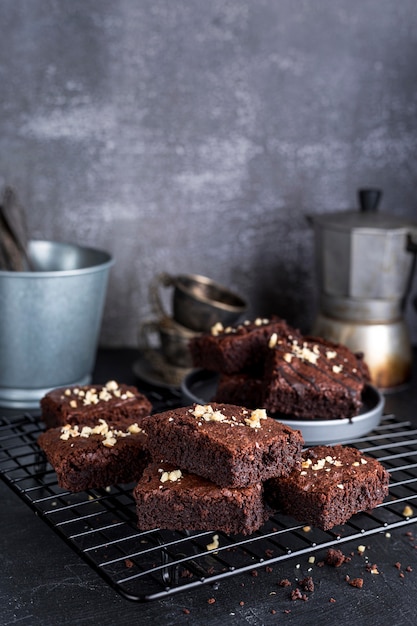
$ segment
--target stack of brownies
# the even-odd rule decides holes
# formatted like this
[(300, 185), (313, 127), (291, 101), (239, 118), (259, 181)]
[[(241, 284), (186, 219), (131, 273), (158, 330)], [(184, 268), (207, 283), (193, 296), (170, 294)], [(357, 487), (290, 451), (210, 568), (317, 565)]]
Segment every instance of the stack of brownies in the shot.
[(140, 420), (151, 412), (152, 406), (149, 400), (134, 387), (110, 381), (103, 385), (89, 385), (55, 389), (46, 394), (41, 401), (42, 419), (48, 429), (38, 437), (39, 446), (44, 450), (48, 460), (56, 472), (59, 485), (63, 488), (75, 492), (138, 480), (150, 459), (145, 443), (146, 435), (140, 425)]
[(238, 325), (225, 328), (220, 324), (214, 325), (210, 332), (194, 337), (189, 344), (194, 366), (219, 373), (219, 383), (214, 401), (246, 405), (252, 408), (262, 406), (272, 415), (284, 415), (307, 420), (349, 418), (359, 414), (362, 404), (362, 392), (369, 379), (369, 371), (362, 354), (355, 354), (346, 347), (317, 337), (303, 336), (299, 330), (290, 327), (285, 321), (278, 318), (264, 319), (259, 318)]
[(231, 534), (252, 534), (277, 510), (292, 516), (302, 522), (326, 529), (345, 522), (354, 513), (370, 509), (381, 503), (388, 492), (388, 473), (377, 460), (363, 456), (357, 449), (340, 446), (319, 446), (302, 451), (304, 442), (301, 433), (268, 416), (264, 409), (248, 409), (241, 406), (220, 403), (196, 404), (151, 415), (151, 403), (135, 389), (112, 381), (102, 387), (94, 386), (53, 390), (41, 402), (43, 419), (49, 428), (37, 440), (56, 472), (59, 486), (74, 492), (122, 483), (135, 482), (133, 493), (136, 503), (139, 529), (144, 530), (159, 528), (178, 530), (216, 530)]

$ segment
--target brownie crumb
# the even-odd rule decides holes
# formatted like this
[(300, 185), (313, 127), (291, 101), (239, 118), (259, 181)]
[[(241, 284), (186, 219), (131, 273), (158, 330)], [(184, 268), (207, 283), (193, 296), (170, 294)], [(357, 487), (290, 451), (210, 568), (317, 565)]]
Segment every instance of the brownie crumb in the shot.
[(211, 597), (213, 598), (209, 598), (207, 601), (208, 604), (214, 604), (216, 602), (215, 598)]
[(340, 550), (332, 548), (329, 548), (325, 559), (325, 563), (333, 567), (340, 567), (347, 559), (346, 557)]
[(190, 610), (186, 608), (184, 608), (183, 607), (182, 612), (187, 615), (190, 614)]
[(291, 591), (290, 596), (291, 600), (296, 601), (296, 600), (300, 600), (307, 601), (308, 599), (307, 595), (306, 594), (302, 594), (299, 588), (295, 588), (295, 589)]
[(287, 587), (291, 586), (292, 583), (287, 579), (281, 579), (278, 583), (279, 586), (283, 587)]
[(134, 565), (133, 561), (129, 559), (125, 559), (125, 566), (128, 568), (132, 568)]
[(273, 615), (277, 614), (276, 613), (276, 610), (275, 609), (271, 609), (270, 613)]
[(394, 565), (398, 570), (401, 569), (401, 564), (400, 562), (396, 562)]
[(354, 578), (350, 580), (349, 579), (349, 584), (354, 587), (358, 588), (362, 588), (363, 586), (363, 579), (361, 578)]
[(307, 577), (300, 581), (299, 584), (301, 588), (305, 591), (313, 592), (314, 590), (314, 584), (313, 580), (311, 576), (307, 576)]
[(330, 603), (336, 603), (336, 601), (332, 596), (329, 600)]

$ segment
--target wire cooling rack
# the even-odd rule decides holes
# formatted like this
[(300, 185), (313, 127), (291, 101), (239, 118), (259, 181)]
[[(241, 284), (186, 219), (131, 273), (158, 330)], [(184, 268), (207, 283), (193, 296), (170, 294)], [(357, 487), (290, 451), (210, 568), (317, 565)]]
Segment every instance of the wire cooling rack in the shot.
[[(248, 537), (226, 535), (220, 532), (177, 532), (158, 530), (141, 532), (137, 529), (135, 507), (132, 495), (133, 484), (73, 494), (58, 487), (55, 474), (37, 445), (36, 440), (42, 429), (39, 419), (31, 415), (25, 415), (18, 418), (0, 418), (0, 477), (112, 587), (124, 597), (134, 601), (150, 600), (223, 579), (246, 571), (345, 542), (415, 522), (417, 518), (407, 514), (407, 508), (417, 511), (417, 430), (412, 429), (409, 422), (401, 422), (392, 415), (385, 416), (379, 427), (365, 437), (355, 440), (351, 444), (381, 461), (390, 473), (390, 493), (386, 501), (371, 512), (354, 515), (346, 524), (326, 532), (296, 523), (291, 518), (278, 514), (271, 518), (259, 531)], [(214, 534), (218, 534), (218, 547), (209, 550)]]

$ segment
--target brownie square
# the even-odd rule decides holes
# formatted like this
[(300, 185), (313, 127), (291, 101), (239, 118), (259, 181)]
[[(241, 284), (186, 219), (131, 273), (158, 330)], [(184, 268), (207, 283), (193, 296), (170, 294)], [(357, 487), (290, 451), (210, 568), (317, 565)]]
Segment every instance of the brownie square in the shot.
[(300, 335), (298, 331), (290, 327), (284, 320), (274, 317), (270, 319), (257, 318), (253, 321), (247, 321), (241, 324), (224, 328), (219, 324), (213, 326), (210, 333), (205, 333), (195, 337), (191, 340), (189, 346), (194, 367), (202, 368), (226, 374), (231, 374), (241, 372), (245, 370), (256, 371), (259, 367), (263, 368), (263, 363), (271, 337), (275, 335), (283, 339), (288, 337), (292, 338)]
[(364, 455), (354, 447), (334, 446), (317, 446), (307, 449), (303, 454), (302, 466), (293, 471), (289, 476), (268, 481), (264, 487), (267, 500), (271, 506), (303, 523), (327, 530), (344, 523), (353, 515), (359, 512), (370, 510), (381, 504), (388, 493), (389, 474), (379, 461)]
[(248, 485), (261, 482), (273, 476), (287, 475), (300, 461), (302, 447), (304, 442), (301, 433), (267, 416), (265, 411), (260, 409), (250, 410), (240, 406), (214, 403), (210, 405), (195, 405), (170, 410), (143, 419), (143, 426), (148, 436), (147, 444), (152, 457), (156, 460), (162, 458), (178, 467), (206, 478), (221, 487), (244, 487)]
[(54, 389), (47, 393), (40, 401), (42, 413), (41, 418), (48, 428), (69, 424), (96, 425), (101, 418), (109, 424), (119, 425), (121, 427), (128, 426), (142, 417), (150, 414), (152, 410), (152, 404), (136, 387), (123, 384), (119, 384), (115, 381), (110, 381), (103, 385), (97, 385), (73, 386)]
[(103, 488), (120, 483), (128, 483), (139, 479), (150, 458), (146, 448), (146, 434), (135, 424), (131, 424), (125, 431), (110, 427), (107, 423), (102, 420), (94, 427), (89, 426), (67, 425), (47, 430), (38, 437), (38, 444), (44, 452), (49, 462), (56, 472), (59, 486), (73, 492), (77, 492), (92, 488)]
[(263, 405), (271, 414), (280, 413), (306, 419), (328, 419), (349, 418), (358, 414), (362, 405), (362, 392), (366, 383), (369, 382), (369, 372), (363, 360), (363, 355), (353, 353), (347, 347), (316, 337), (307, 337), (300, 339), (294, 339), (291, 343), (278, 341), (268, 351), (265, 363), (265, 381)]
[(239, 534), (248, 535), (259, 529), (273, 512), (264, 502), (262, 485), (258, 483), (242, 488), (222, 488), (199, 476), (184, 471), (164, 462), (152, 464), (146, 468), (133, 493), (136, 504), (139, 530), (148, 530), (156, 528), (179, 530), (221, 531), (228, 534)]
[(246, 373), (238, 373), (234, 374), (220, 374), (217, 387), (213, 400), (214, 402), (241, 405), (253, 409), (257, 407), (263, 406), (264, 390), (264, 382), (262, 377), (258, 376), (252, 376)]

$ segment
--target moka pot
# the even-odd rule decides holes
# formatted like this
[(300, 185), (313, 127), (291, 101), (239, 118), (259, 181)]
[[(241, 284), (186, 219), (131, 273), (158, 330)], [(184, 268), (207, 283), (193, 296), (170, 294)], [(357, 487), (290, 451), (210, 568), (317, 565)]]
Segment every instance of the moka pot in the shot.
[(345, 345), (355, 352), (363, 352), (370, 370), (372, 382), (377, 386), (384, 389), (395, 388), (407, 382), (411, 374), (412, 350), (408, 329), (404, 317), (404, 308), (409, 292), (416, 261), (417, 243), (417, 224), (396, 216), (379, 213), (378, 208), (381, 192), (375, 189), (359, 190), (360, 209), (355, 210), (309, 215), (308, 219), (314, 229), (316, 269), (319, 289), (319, 311), (311, 333)]

